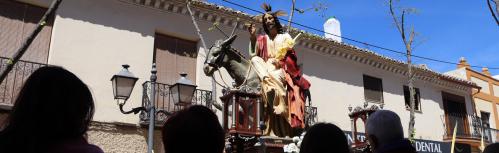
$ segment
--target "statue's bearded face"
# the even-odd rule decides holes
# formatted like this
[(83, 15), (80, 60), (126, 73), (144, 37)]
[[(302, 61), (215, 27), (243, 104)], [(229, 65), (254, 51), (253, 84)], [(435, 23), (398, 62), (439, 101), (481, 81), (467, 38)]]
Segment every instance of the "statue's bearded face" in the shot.
[(263, 16), (264, 20), (264, 23), (267, 28), (267, 29), (271, 30), (271, 29), (275, 28), (276, 25), (274, 16), (268, 13), (265, 13), (264, 18)]

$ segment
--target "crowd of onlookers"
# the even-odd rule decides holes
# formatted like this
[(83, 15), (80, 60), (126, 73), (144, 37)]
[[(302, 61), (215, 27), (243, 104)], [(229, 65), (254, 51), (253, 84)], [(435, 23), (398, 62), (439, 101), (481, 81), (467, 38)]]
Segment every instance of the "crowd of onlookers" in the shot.
[[(0, 153), (103, 153), (99, 147), (88, 143), (86, 139), (86, 134), (94, 112), (94, 102), (89, 88), (74, 74), (60, 67), (49, 66), (38, 69), (27, 79), (16, 100), (5, 126), (0, 132)], [(223, 153), (225, 146), (225, 132), (213, 111), (203, 106), (192, 106), (177, 112), (166, 121), (162, 130), (162, 139), (166, 153)], [(396, 113), (388, 110), (379, 110), (370, 115), (366, 124), (367, 137), (370, 149), (365, 152), (384, 153), (417, 153), (409, 140), (405, 139), (400, 119)], [(334, 124), (326, 123), (318, 123), (308, 129), (300, 145), (300, 153), (348, 153), (352, 152), (344, 132)], [(499, 142), (486, 147), (483, 153), (499, 153)]]

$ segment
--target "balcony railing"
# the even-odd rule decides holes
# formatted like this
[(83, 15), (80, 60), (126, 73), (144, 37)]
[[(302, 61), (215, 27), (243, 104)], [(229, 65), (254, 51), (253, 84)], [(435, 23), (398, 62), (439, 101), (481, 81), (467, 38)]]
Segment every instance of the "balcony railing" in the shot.
[(487, 143), (498, 143), (499, 141), (499, 130), (490, 128), (484, 128), (484, 132), (483, 130), (484, 136), (483, 135), (484, 139)]
[[(176, 105), (174, 102), (169, 90), (171, 85), (160, 83), (156, 83), (156, 96), (155, 107), (157, 112), (156, 119), (158, 124), (162, 124), (166, 120), (168, 116), (177, 111), (181, 110), (186, 107), (182, 105)], [(215, 108), (212, 103), (212, 91), (197, 89), (194, 94), (191, 105), (202, 105), (214, 110)], [(150, 105), (150, 98), (152, 86), (150, 80), (142, 84), (143, 88), (142, 106), (146, 107)], [(148, 123), (149, 119), (148, 114), (143, 111), (140, 115), (141, 123)]]
[[(456, 132), (456, 136), (457, 138), (468, 139), (475, 139), (480, 140), (482, 131), (483, 130), (480, 117), (472, 115), (462, 114), (445, 114), (444, 117), (445, 121), (444, 125), (445, 129), (444, 138), (452, 138), (453, 134), (453, 132), (455, 125), (457, 128)], [(457, 126), (456, 126), (456, 122), (457, 122)]]
[(306, 106), (305, 109), (305, 124), (307, 128), (311, 126), (317, 122), (317, 107), (310, 106)]
[[(18, 94), (27, 78), (36, 70), (41, 67), (46, 66), (48, 65), (46, 64), (39, 63), (24, 61), (20, 60), (15, 64), (13, 68), (7, 76), (4, 81), (1, 82), (0, 87), (0, 105), (5, 106), (12, 106)], [(0, 57), (0, 70), (2, 71), (6, 68), (7, 64), (9, 61), (9, 59), (4, 57)]]

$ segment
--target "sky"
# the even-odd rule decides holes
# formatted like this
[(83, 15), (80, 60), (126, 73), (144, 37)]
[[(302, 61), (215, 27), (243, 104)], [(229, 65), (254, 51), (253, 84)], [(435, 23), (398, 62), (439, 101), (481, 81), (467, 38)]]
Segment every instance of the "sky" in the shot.
[[(464, 56), (471, 65), (486, 66), (493, 75), (499, 75), (499, 27), (492, 17), (485, 0), (395, 0), (395, 7), (400, 8), (415, 8), (417, 12), (405, 16), (407, 28), (413, 27), (417, 34), (414, 45), (416, 46), (412, 54), (456, 63)], [(304, 9), (323, 4), (328, 8), (317, 12), (313, 10), (308, 11), (302, 14), (296, 12), (292, 21), (314, 28), (323, 29), (323, 24), (329, 17), (335, 17), (341, 22), (341, 32), (344, 37), (395, 50), (405, 52), (404, 45), (400, 35), (396, 28), (390, 15), (387, 0), (297, 0), (297, 8)], [(260, 5), (265, 2), (271, 5), (274, 10), (285, 10), (288, 14), (291, 7), (291, 0), (226, 0), (261, 11)], [(427, 64), (431, 69), (441, 73), (456, 69), (456, 65), (436, 62), (417, 58), (412, 60), (416, 64)], [(406, 59), (404, 55), (398, 54), (357, 43), (343, 40), (343, 42), (374, 51), (385, 56), (404, 61)], [(228, 7), (253, 15), (258, 13), (226, 2), (222, 0), (206, 0), (209, 2)], [(295, 25), (292, 26), (308, 32), (323, 35), (323, 33)], [(473, 68), (480, 72), (482, 68)], [(280, 24), (288, 24), (282, 20)]]

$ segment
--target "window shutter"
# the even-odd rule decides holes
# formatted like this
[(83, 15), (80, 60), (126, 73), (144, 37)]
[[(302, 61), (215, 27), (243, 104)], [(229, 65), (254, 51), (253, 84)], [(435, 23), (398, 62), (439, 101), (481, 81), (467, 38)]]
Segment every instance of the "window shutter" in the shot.
[(169, 36), (158, 34), (156, 34), (155, 41), (155, 55), (154, 59), (156, 63), (158, 72), (158, 78), (157, 82), (171, 85), (175, 83), (180, 77), (180, 72), (185, 72), (188, 74), (187, 78), (195, 83), (196, 78), (197, 44), (196, 42), (181, 39)]
[(26, 6), (19, 3), (8, 1), (0, 1), (0, 56), (5, 57), (11, 58), (16, 50), (18, 49), (21, 43), (21, 37), (23, 29), (23, 20), (24, 15), (23, 14)]
[[(21, 46), (23, 42), (34, 29), (39, 21), (45, 13), (47, 9), (36, 6), (13, 1), (0, 0), (0, 57), (4, 57), (0, 61), (0, 69), (4, 69), (8, 58), (12, 58), (15, 53)], [(19, 61), (5, 79), (0, 85), (0, 103), (8, 104), (9, 105), (14, 103), (14, 101), (24, 82), (32, 72), (47, 63), (52, 28), (53, 20), (53, 16), (48, 19), (47, 24), (37, 36), (20, 59), (24, 61)]]
[(366, 101), (371, 102), (382, 103), (383, 101), (383, 97), (382, 80), (378, 78), (376, 78), (369, 76), (365, 75), (363, 76), (364, 82), (364, 93)]

